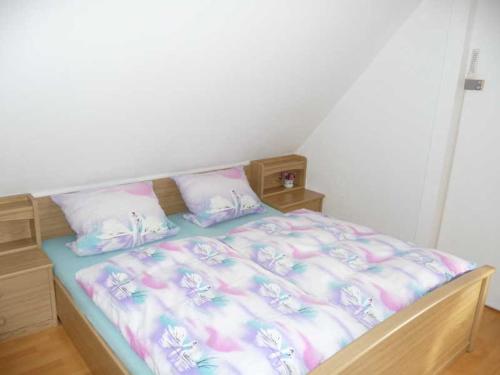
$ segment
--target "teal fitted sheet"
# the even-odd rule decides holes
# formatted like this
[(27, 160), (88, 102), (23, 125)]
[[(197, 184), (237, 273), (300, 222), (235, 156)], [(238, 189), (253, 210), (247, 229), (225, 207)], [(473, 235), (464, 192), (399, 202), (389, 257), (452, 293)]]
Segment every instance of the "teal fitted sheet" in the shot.
[[(73, 240), (75, 236), (66, 236), (43, 241), (42, 247), (53, 263), (55, 274), (64, 285), (72, 297), (79, 310), (83, 313), (132, 375), (149, 375), (153, 373), (141, 358), (134, 352), (118, 330), (107, 318), (85, 293), (75, 280), (75, 274), (79, 270), (104, 261), (127, 250), (109, 252), (97, 255), (87, 256), (77, 256), (64, 245)], [(179, 233), (175, 236), (169, 238), (169, 241), (194, 236), (207, 236), (211, 237), (223, 235), (233, 228), (251, 221), (270, 216), (281, 215), (281, 213), (268, 206), (264, 213), (250, 215), (219, 224), (209, 228), (201, 228), (183, 219), (181, 214), (169, 215), (170, 219), (180, 227)]]

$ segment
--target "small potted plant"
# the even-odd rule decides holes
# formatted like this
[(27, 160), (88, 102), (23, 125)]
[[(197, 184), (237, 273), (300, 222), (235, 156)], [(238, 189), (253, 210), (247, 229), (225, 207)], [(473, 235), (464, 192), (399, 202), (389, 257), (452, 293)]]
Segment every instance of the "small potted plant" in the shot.
[(291, 172), (284, 172), (282, 175), (283, 186), (286, 188), (293, 188), (295, 179), (296, 177), (295, 173)]

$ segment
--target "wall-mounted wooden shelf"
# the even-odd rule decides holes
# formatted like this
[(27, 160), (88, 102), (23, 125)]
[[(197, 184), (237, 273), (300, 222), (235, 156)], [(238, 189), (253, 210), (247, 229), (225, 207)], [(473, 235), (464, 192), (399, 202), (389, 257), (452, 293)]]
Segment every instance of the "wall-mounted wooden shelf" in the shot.
[(16, 252), (35, 248), (41, 244), (40, 230), (39, 227), (36, 203), (31, 195), (26, 194), (0, 198), (0, 256)]
[[(317, 211), (321, 211), (324, 195), (310, 190), (306, 190), (306, 182), (307, 160), (304, 156), (298, 155), (288, 155), (286, 156), (256, 160), (251, 162), (250, 166), (252, 175), (252, 187), (259, 197), (267, 204), (283, 212), (287, 212), (301, 208), (306, 208)], [(283, 187), (282, 172), (290, 172), (294, 173), (296, 177), (294, 186), (290, 188)]]
[[(287, 191), (303, 189), (305, 186), (305, 180), (307, 164), (307, 159), (299, 155), (290, 155), (286, 156), (256, 160), (251, 162), (251, 167), (254, 178), (252, 178), (254, 185), (253, 187), (259, 197), (264, 198), (278, 194)], [(294, 188), (284, 188), (282, 184), (282, 180), (281, 176), (283, 172), (293, 172), (296, 176)]]

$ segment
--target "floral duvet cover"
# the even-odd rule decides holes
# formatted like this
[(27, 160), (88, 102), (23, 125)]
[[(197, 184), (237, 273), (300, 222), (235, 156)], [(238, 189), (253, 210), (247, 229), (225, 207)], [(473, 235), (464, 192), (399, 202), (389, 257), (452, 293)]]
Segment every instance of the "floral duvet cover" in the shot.
[(253, 260), (267, 270), (288, 280), (306, 292), (331, 304), (340, 307), (367, 329), (372, 327), (413, 302), (425, 294), (457, 276), (474, 268), (474, 264), (452, 255), (437, 250), (420, 248), (412, 244), (376, 232), (369, 228), (328, 217), (319, 213), (303, 209), (282, 216), (265, 218), (235, 228), (222, 240), (243, 256)]
[(197, 237), (184, 240), (162, 243), (133, 250), (104, 262), (79, 271), (76, 275), (77, 281), (91, 298), (119, 329), (124, 337), (155, 374), (163, 374), (299, 374), (306, 373), (365, 331), (364, 327), (340, 307), (329, 304), (302, 291), (294, 285), (264, 269), (250, 260), (241, 257), (232, 249), (216, 239)]
[(435, 287), (472, 268), (472, 264), (450, 255), (433, 250), (418, 249), (409, 244), (375, 233), (370, 229), (328, 218), (310, 211), (300, 210), (283, 217), (266, 218), (236, 228), (221, 241), (213, 238), (197, 237), (170, 242), (166, 241), (135, 249), (77, 272), (76, 279), (89, 296), (117, 327), (133, 349), (156, 374), (306, 374), (376, 324)]

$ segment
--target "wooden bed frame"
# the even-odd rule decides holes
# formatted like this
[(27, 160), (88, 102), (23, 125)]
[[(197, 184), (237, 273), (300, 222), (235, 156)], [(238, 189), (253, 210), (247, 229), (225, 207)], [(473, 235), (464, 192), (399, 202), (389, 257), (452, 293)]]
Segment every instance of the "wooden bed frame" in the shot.
[[(390, 317), (357, 339), (312, 371), (311, 375), (350, 374), (431, 374), (437, 373), (448, 365), (460, 354), (466, 351), (472, 351), (482, 315), (490, 278), (495, 270), (487, 265), (465, 274), (429, 293), (411, 305)], [(72, 298), (57, 276), (55, 282), (56, 301), (58, 317), (69, 336), (94, 374), (119, 375), (130, 374), (124, 366), (87, 319), (77, 308)], [(40, 220), (42, 239), (67, 235), (73, 233), (60, 209), (51, 201), (50, 197), (36, 198)], [(153, 187), (163, 209), (169, 214), (187, 211), (186, 207), (174, 181), (169, 178), (153, 180)], [(247, 175), (252, 182), (251, 169), (246, 167)]]

